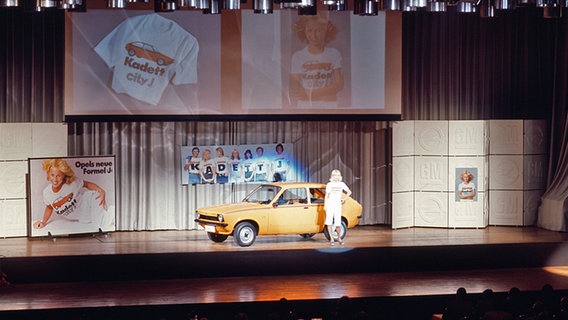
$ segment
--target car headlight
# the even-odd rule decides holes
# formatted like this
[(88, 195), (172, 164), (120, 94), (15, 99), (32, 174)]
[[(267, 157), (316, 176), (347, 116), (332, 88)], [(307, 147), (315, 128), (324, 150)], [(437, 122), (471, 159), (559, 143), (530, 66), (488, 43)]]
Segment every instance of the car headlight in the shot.
[(224, 218), (222, 214), (220, 214), (217, 216), (217, 220), (220, 222), (223, 222), (224, 220)]

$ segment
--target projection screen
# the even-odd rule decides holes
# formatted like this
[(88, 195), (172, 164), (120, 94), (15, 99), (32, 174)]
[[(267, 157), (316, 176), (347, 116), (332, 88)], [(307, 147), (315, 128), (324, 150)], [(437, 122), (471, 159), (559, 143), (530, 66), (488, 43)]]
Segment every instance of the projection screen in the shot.
[(351, 12), (321, 12), (315, 16), (301, 16), (294, 10), (276, 10), (270, 15), (257, 14), (245, 9), (211, 15), (189, 10), (161, 13), (145, 10), (114, 10), (96, 9), (83, 12), (68, 12), (66, 18), (65, 114), (67, 120), (115, 116), (154, 118), (169, 117), (182, 120), (201, 119), (279, 119), (303, 117), (317, 119), (354, 117), (367, 120), (400, 119), (400, 67), (395, 60), (386, 64), (387, 56), (396, 56), (399, 45), (390, 46), (387, 53), (387, 20), (385, 12), (373, 17), (354, 16)]

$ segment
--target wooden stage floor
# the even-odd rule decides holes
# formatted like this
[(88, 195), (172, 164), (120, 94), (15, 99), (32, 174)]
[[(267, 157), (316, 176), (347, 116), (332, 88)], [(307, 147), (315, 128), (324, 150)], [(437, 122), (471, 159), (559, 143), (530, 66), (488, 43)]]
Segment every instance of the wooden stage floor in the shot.
[[(388, 226), (360, 226), (349, 230), (344, 247), (331, 247), (321, 233), (306, 241), (296, 235), (259, 237), (253, 247), (241, 248), (230, 238), (224, 243), (212, 243), (201, 230), (181, 231), (115, 232), (106, 236), (94, 235), (48, 239), (9, 238), (0, 240), (0, 258), (9, 281), (11, 271), (17, 274), (19, 270), (10, 270), (8, 262), (37, 258), (36, 269), (41, 270), (43, 260), (50, 258), (78, 259), (91, 256), (95, 258), (113, 256), (125, 257), (163, 255), (201, 259), (201, 255), (216, 256), (219, 262), (243, 255), (247, 259), (255, 254), (264, 255), (259, 259), (266, 259), (267, 252), (275, 257), (302, 251), (307, 258), (299, 263), (313, 267), (327, 262), (316, 257), (333, 256), (367, 250), (391, 250), (375, 251), (377, 255), (363, 261), (370, 263), (383, 264), (381, 252), (390, 260), (416, 250), (447, 250), (454, 247), (450, 261), (456, 262), (455, 252), (475, 250), (477, 256), (486, 254), (489, 262), (491, 255), (499, 255), (510, 248), (531, 254), (539, 251), (541, 246), (547, 250), (546, 260), (538, 256), (539, 263), (531, 265), (531, 256), (522, 259), (528, 263), (520, 266), (483, 267), (483, 261), (472, 263), (472, 268), (467, 268), (467, 257), (460, 258), (466, 266), (451, 267), (443, 257), (433, 262), (441, 267), (416, 268), (392, 267), (384, 272), (375, 272), (371, 269), (365, 272), (317, 272), (281, 274), (272, 274), (254, 270), (244, 276), (217, 275), (164, 278), (133, 279), (121, 280), (117, 277), (108, 281), (90, 280), (88, 273), (82, 281), (31, 282), (19, 281), (11, 288), (0, 288), (0, 311), (38, 310), (173, 305), (193, 305), (235, 303), (274, 302), (284, 297), (292, 301), (333, 300), (343, 296), (358, 298), (432, 296), (451, 295), (460, 287), (465, 287), (469, 293), (479, 293), (489, 288), (497, 292), (505, 292), (515, 286), (524, 291), (539, 291), (545, 283), (559, 290), (568, 290), (568, 233), (554, 232), (532, 227), (492, 227), (477, 229), (457, 229), (413, 228), (393, 230)], [(402, 259), (406, 265), (413, 263), (412, 257), (407, 256)], [(161, 273), (160, 264), (156, 263), (155, 273)], [(416, 255), (417, 263), (424, 257)], [(111, 270), (118, 266), (108, 265)]]

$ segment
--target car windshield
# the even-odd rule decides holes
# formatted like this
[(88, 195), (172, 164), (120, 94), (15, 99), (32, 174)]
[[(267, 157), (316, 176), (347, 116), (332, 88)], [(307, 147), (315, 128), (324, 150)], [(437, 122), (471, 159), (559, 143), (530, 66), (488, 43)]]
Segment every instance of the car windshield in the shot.
[(270, 185), (261, 185), (249, 194), (243, 201), (248, 202), (266, 204), (270, 203), (279, 192), (281, 187)]

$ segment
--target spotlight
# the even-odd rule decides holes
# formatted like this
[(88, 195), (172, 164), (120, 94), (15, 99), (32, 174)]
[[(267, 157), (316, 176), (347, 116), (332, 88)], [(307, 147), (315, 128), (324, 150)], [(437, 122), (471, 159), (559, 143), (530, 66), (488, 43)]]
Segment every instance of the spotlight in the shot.
[(515, 8), (515, 4), (514, 0), (495, 0), (495, 9), (504, 10), (508, 10), (513, 9)]
[(275, 3), (279, 3), (281, 9), (297, 9), (300, 5), (302, 0), (275, 0)]
[(495, 17), (495, 10), (496, 8), (493, 0), (483, 0), (480, 2), (479, 9), (480, 17), (482, 18)]
[(298, 15), (317, 15), (317, 8), (314, 4), (313, 6), (302, 6), (298, 7)]
[(156, 0), (154, 4), (154, 11), (157, 12), (171, 12), (176, 10), (177, 8), (177, 4), (175, 1), (169, 0)]
[(418, 8), (425, 8), (427, 5), (427, 1), (425, 0), (410, 0), (409, 2), (410, 6)]
[(60, 0), (58, 8), (61, 9), (68, 10), (72, 10), (77, 9), (82, 6), (82, 0)]
[(353, 13), (354, 14), (362, 16), (374, 16), (378, 15), (378, 2), (377, 2), (373, 0), (354, 0), (354, 4)]
[(495, 17), (495, 6), (493, 0), (483, 0), (480, 2), (479, 9), (480, 17), (482, 18), (486, 18)]
[(430, 12), (446, 12), (447, 10), (447, 6), (446, 2), (436, 1), (429, 1), (427, 4), (427, 10)]
[(121, 9), (126, 8), (126, 0), (108, 0), (107, 2), (107, 6), (108, 8), (117, 9)]
[(271, 0), (253, 0), (253, 12), (257, 14), (272, 14), (273, 12), (273, 4)]
[(533, 5), (537, 2), (534, 0), (518, 0), (517, 3), (517, 5), (521, 6), (528, 5)]
[(457, 4), (457, 11), (461, 13), (472, 13), (476, 12), (476, 8), (473, 2), (467, 1), (459, 1)]
[(240, 8), (240, 0), (223, 0), (223, 7), (224, 9), (233, 10), (239, 10)]
[(385, 0), (384, 5), (385, 10), (400, 11), (401, 9), (401, 4), (400, 0)]
[(19, 6), (19, 1), (17, 0), (0, 0), (0, 7), (15, 7)]
[(56, 0), (41, 0), (37, 2), (39, 2), (39, 6), (42, 8), (56, 8), (58, 5)]
[(347, 4), (345, 0), (324, 0), (322, 4), (326, 5), (329, 11), (346, 11), (347, 9)]
[(204, 10), (210, 9), (210, 2), (207, 0), (198, 0), (196, 8)]
[(412, 0), (403, 0), (402, 5), (402, 9), (404, 12), (408, 12), (417, 11), (417, 7), (413, 5), (414, 1)]
[(220, 14), (221, 12), (221, 0), (209, 0), (208, 2), (209, 8), (204, 9), (203, 12), (205, 14)]

